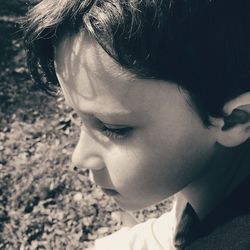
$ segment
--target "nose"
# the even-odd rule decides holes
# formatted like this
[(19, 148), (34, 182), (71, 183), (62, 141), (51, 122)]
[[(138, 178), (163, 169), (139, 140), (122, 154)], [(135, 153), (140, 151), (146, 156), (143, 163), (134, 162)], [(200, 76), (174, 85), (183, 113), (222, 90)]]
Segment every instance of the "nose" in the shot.
[(101, 145), (98, 144), (91, 136), (87, 135), (85, 131), (81, 131), (80, 137), (74, 151), (72, 155), (72, 161), (74, 165), (81, 169), (86, 168), (90, 170), (101, 170), (105, 168), (105, 164), (102, 155)]

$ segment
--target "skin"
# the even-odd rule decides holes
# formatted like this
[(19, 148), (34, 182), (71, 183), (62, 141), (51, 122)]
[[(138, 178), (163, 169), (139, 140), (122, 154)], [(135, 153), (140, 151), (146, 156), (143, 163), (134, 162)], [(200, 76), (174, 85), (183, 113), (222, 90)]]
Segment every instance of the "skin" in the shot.
[[(195, 191), (194, 183), (200, 183), (208, 171), (208, 166), (218, 158), (218, 150), (213, 130), (205, 127), (192, 105), (188, 93), (180, 89), (176, 83), (151, 79), (138, 79), (133, 75), (122, 68), (107, 55), (93, 39), (83, 32), (76, 35), (64, 37), (57, 46), (56, 51), (55, 64), (57, 76), (67, 103), (76, 110), (83, 122), (79, 139), (72, 158), (74, 164), (79, 168), (88, 168), (91, 172), (96, 183), (103, 188), (115, 190), (113, 197), (120, 206), (128, 210), (140, 209), (160, 201), (182, 190), (191, 190), (194, 195)], [(222, 180), (218, 176), (218, 182)], [(225, 173), (221, 170), (221, 175)]]

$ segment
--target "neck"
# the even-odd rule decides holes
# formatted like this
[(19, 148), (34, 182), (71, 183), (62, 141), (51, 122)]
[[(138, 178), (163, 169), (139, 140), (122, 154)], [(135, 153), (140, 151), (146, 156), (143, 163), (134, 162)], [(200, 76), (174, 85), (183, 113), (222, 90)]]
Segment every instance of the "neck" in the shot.
[(246, 176), (250, 174), (249, 163), (250, 165), (250, 157), (248, 151), (250, 154), (250, 141), (238, 147), (234, 148), (226, 148), (216, 144), (217, 149), (215, 154), (208, 166), (208, 171), (202, 175), (183, 189), (181, 193), (189, 202), (192, 206), (196, 212), (199, 218), (202, 219), (232, 191)]

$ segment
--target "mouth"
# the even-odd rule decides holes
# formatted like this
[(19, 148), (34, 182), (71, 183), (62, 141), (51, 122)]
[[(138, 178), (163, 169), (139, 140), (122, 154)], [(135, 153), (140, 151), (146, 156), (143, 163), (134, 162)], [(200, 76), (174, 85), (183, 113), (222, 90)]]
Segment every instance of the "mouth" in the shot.
[(115, 190), (111, 188), (105, 188), (104, 185), (101, 185), (97, 182), (96, 181), (94, 175), (92, 171), (90, 171), (89, 174), (90, 180), (95, 183), (101, 188), (103, 192), (109, 196), (117, 196), (119, 193)]
[(103, 192), (109, 196), (115, 196), (119, 194), (118, 192), (112, 189), (102, 188), (101, 188)]

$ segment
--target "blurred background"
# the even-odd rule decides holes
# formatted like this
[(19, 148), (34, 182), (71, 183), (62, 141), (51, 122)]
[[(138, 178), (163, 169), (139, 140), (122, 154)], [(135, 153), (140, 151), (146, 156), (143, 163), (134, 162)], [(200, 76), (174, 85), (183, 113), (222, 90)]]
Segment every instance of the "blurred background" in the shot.
[[(22, 33), (18, 24), (19, 19), (25, 14), (30, 5), (39, 1), (11, 0), (0, 0), (0, 249), (54, 249), (84, 249), (92, 244), (95, 239), (109, 234), (120, 228), (121, 220), (119, 209), (114, 202), (89, 180), (87, 170), (80, 171), (73, 166), (70, 160), (72, 151), (77, 141), (79, 131), (71, 121), (72, 110), (64, 104), (63, 97), (51, 97), (40, 91), (32, 81), (25, 63), (25, 52), (22, 41)], [(134, 215), (140, 222), (152, 217), (157, 217), (170, 208), (170, 200), (144, 210), (135, 212)]]

